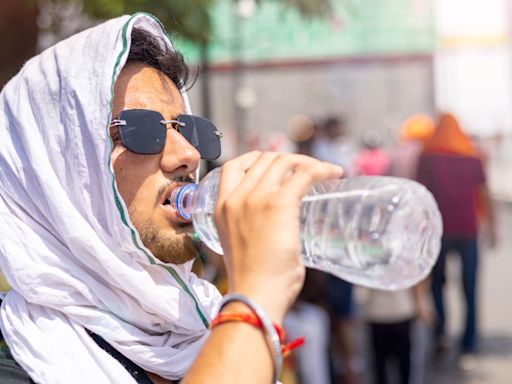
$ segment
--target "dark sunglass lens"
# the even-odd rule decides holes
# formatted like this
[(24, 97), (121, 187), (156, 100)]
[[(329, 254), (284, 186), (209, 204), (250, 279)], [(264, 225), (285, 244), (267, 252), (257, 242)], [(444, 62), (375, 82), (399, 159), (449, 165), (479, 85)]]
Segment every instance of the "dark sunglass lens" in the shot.
[(126, 121), (126, 125), (119, 127), (120, 136), (123, 146), (135, 153), (140, 154), (156, 154), (161, 153), (165, 145), (166, 135), (166, 127), (160, 123), (163, 119), (162, 115), (155, 111), (140, 109), (133, 109), (121, 112), (118, 119)]
[(180, 115), (177, 120), (186, 125), (179, 127), (179, 132), (186, 138), (188, 142), (196, 148), (200, 154), (202, 159), (211, 160), (217, 159), (221, 153), (220, 137), (217, 135), (218, 131), (214, 124), (209, 120), (199, 117), (191, 115)]
[(217, 131), (214, 126), (213, 129), (208, 127), (204, 127), (199, 134), (201, 138), (200, 140), (201, 154), (203, 159), (210, 160), (215, 160), (220, 156), (221, 152), (221, 147), (220, 138), (216, 134)]

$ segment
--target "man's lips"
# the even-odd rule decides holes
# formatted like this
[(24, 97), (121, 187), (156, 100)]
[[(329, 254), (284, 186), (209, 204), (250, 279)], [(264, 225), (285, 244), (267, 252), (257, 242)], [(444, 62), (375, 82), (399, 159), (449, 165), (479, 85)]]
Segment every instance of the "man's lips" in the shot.
[(167, 188), (166, 188), (160, 199), (159, 205), (164, 211), (166, 217), (173, 222), (182, 223), (190, 223), (190, 220), (183, 218), (178, 212), (174, 205), (174, 202), (170, 201), (173, 191), (188, 183), (174, 183)]
[(174, 207), (170, 204), (160, 204), (159, 206), (163, 211), (165, 217), (169, 220), (174, 223), (185, 224), (189, 224), (192, 222), (191, 221), (182, 217)]

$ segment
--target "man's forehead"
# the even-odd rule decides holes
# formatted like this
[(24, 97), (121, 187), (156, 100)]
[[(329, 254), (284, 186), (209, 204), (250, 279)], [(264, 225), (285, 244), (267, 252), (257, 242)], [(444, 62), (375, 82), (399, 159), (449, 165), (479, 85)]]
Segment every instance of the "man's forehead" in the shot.
[(162, 72), (148, 65), (136, 62), (137, 63), (129, 63), (124, 67), (115, 83), (113, 105), (113, 115), (115, 116), (123, 110), (130, 109), (148, 109), (158, 111), (167, 119), (173, 118), (178, 115), (185, 113), (185, 108), (183, 98), (179, 90), (169, 77)]

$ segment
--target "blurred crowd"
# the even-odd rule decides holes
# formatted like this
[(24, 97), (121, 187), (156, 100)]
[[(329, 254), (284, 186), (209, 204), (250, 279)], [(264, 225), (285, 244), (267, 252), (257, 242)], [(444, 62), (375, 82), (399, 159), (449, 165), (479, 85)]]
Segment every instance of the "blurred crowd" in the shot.
[[(425, 115), (415, 115), (404, 122), (393, 146), (384, 146), (384, 136), (377, 130), (366, 130), (359, 141), (350, 136), (347, 124), (341, 116), (329, 116), (313, 126), (310, 120), (303, 120), (305, 126), (294, 129), (298, 152), (341, 165), (345, 171), (345, 177), (368, 176), (392, 176), (413, 179), (423, 184), (434, 196), (442, 214), (444, 231), (439, 258), (429, 277), (409, 290), (383, 291), (359, 287), (320, 271), (308, 270), (303, 291), (285, 320), (285, 328), (290, 340), (303, 335), (307, 342), (289, 357), (283, 380), (285, 384), (423, 383), (426, 364), (448, 353), (455, 353), (461, 365), (470, 361), (478, 351), (478, 317), (477, 288), (479, 239), (484, 239), (492, 246), (495, 242), (494, 216), (485, 174), (485, 153), (462, 128), (455, 116), (447, 112), (433, 118)], [(461, 271), (460, 280), (465, 302), (465, 315), (458, 335), (448, 335), (445, 326), (447, 313), (451, 310), (445, 306), (443, 290), (447, 278), (445, 271), (446, 259), (453, 256), (460, 258)], [(221, 290), (226, 288), (220, 260), (207, 258), (205, 276), (216, 281)], [(428, 336), (429, 341), (420, 340), (422, 334)]]

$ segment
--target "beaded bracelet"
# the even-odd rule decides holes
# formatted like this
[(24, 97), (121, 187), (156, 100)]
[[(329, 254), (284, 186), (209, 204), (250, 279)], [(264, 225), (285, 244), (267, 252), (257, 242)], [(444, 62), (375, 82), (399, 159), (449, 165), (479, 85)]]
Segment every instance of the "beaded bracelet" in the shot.
[(250, 308), (259, 319), (264, 330), (268, 338), (271, 349), (273, 352), (275, 367), (273, 378), (273, 383), (276, 383), (279, 377), (281, 376), (283, 361), (280, 338), (276, 329), (271, 321), (260, 306), (252, 300), (240, 294), (234, 293), (224, 296), (219, 307), (219, 312), (227, 304), (234, 301), (242, 302)]

